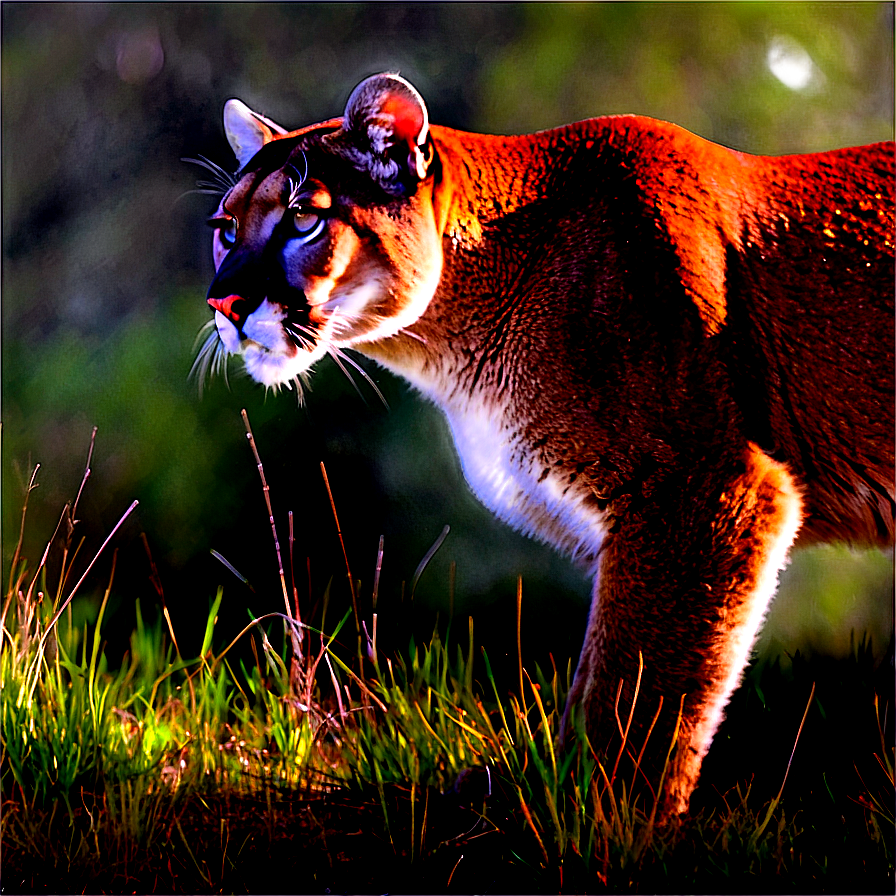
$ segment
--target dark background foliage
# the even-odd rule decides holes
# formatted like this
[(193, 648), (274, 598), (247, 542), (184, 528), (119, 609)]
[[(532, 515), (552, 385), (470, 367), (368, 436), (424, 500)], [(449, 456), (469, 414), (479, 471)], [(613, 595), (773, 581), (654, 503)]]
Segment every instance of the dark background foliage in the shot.
[[(334, 601), (348, 605), (340, 551), (318, 464), (326, 462), (352, 564), (368, 599), (379, 535), (386, 535), (380, 610), (382, 629), (405, 632), (412, 605), (402, 586), (446, 523), (453, 530), (417, 588), (415, 606), (449, 613), (450, 563), (456, 562), (456, 611), (475, 613), (481, 641), (510, 634), (516, 575), (524, 576), (526, 637), (562, 660), (578, 651), (587, 604), (588, 582), (561, 558), (500, 526), (468, 494), (440, 415), (401, 382), (363, 361), (389, 407), (356, 375), (357, 390), (329, 361), (321, 362), (305, 407), (290, 392), (271, 396), (235, 375), (199, 394), (188, 378), (196, 333), (210, 315), (203, 297), (212, 274), (206, 216), (213, 201), (189, 192), (199, 173), (179, 160), (200, 155), (232, 165), (219, 117), (224, 100), (233, 95), (291, 128), (340, 113), (353, 84), (376, 70), (399, 70), (423, 92), (435, 122), (473, 130), (520, 133), (602, 113), (636, 112), (674, 121), (720, 143), (759, 154), (810, 151), (893, 138), (893, 5), (888, 3), (758, 3), (408, 4), (3, 3), (2, 13), (3, 560), (9, 565), (30, 466), (42, 463), (30, 517), (27, 555), (36, 563), (64, 502), (76, 493), (93, 425), (100, 427), (91, 480), (79, 508), (84, 533), (94, 545), (135, 497), (141, 507), (116, 540), (120, 551), (114, 596), (124, 626), (132, 625), (134, 598), (156, 605), (141, 533), (150, 545), (177, 629), (186, 642), (219, 584), (226, 585), (224, 626), (277, 607), (276, 569), (261, 489), (238, 412), (247, 408), (265, 464), (283, 542), (287, 511), (294, 510), (298, 579), (318, 597), (332, 576)], [(767, 649), (810, 645), (842, 654), (852, 631), (870, 631), (879, 646), (892, 629), (892, 555), (825, 548), (802, 553), (789, 568), (763, 641)], [(257, 588), (254, 595), (209, 554), (214, 548)]]

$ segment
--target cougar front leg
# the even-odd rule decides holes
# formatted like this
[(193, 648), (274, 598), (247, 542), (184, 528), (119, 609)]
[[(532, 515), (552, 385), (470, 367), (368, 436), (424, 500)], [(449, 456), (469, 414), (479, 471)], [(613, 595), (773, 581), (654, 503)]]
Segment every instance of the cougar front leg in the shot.
[(675, 499), (670, 507), (667, 487), (662, 503), (628, 512), (606, 539), (588, 629), (571, 697), (582, 700), (591, 745), (614, 762), (629, 720), (641, 654), (644, 668), (618, 772), (651, 800), (656, 793), (677, 725), (677, 738), (659, 795), (661, 816), (685, 811), (703, 760), (733, 689), (737, 686), (758, 629), (776, 586), (776, 578), (801, 523), (801, 498), (788, 472), (750, 443), (740, 460), (733, 460), (712, 479), (695, 484), (696, 477), (671, 488)]

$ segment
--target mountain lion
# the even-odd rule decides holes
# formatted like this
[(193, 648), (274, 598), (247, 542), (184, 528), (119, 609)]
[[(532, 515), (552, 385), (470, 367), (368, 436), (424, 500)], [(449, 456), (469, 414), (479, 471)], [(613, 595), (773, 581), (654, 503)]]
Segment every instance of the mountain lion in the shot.
[(809, 155), (758, 157), (720, 147), (671, 124), (629, 115), (598, 118), (526, 136), (484, 136), (431, 125), (421, 95), (397, 74), (369, 77), (351, 92), (343, 117), (289, 132), (233, 99), (224, 106), (224, 125), (240, 169), (211, 219), (216, 275), (207, 296), (217, 324), (196, 362), (203, 375), (239, 353), (252, 377), (269, 388), (300, 383), (316, 360), (352, 347), (402, 376), (443, 410), (472, 490), (501, 520), (572, 555), (595, 575), (592, 607), (568, 706), (581, 705), (593, 747), (608, 751), (633, 701), (641, 656), (644, 666), (625, 749), (640, 762), (641, 779), (655, 789), (678, 729), (660, 797), (663, 814), (684, 811), (728, 699), (738, 682), (792, 544), (834, 539), (873, 546), (891, 543), (894, 531), (894, 144), (886, 143)]

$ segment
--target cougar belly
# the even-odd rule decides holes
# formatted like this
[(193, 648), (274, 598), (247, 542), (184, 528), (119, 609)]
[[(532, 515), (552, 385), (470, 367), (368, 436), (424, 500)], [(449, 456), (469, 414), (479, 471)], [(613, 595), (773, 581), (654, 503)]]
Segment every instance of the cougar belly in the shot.
[(545, 463), (523, 435), (526, 421), (512, 418), (507, 408), (477, 391), (470, 395), (447, 394), (435, 382), (417, 379), (415, 385), (440, 406), (447, 418), (467, 482), (478, 499), (499, 518), (521, 532), (554, 546), (585, 566), (594, 568), (603, 533), (605, 515), (597, 511), (586, 488), (564, 480), (561, 473), (545, 472)]

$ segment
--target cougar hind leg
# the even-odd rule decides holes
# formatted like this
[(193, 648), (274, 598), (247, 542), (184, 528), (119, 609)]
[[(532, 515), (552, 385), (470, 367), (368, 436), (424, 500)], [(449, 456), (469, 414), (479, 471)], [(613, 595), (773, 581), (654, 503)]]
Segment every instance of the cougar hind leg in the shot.
[[(620, 727), (627, 724), (642, 657), (643, 669), (619, 773), (627, 766), (637, 789), (649, 798), (658, 797), (661, 816), (685, 812), (706, 754), (730, 696), (738, 684), (758, 630), (776, 587), (776, 579), (801, 524), (801, 496), (787, 470), (750, 443), (739, 459), (720, 464), (715, 475), (696, 485), (689, 477), (673, 489), (676, 495), (671, 513), (667, 491), (662, 507), (652, 506), (627, 514), (605, 542), (584, 646), (568, 706), (580, 699), (584, 708), (587, 731), (593, 747), (611, 758), (621, 749)], [(664, 776), (663, 770), (677, 727), (677, 738)], [(655, 793), (662, 776), (662, 794)]]

